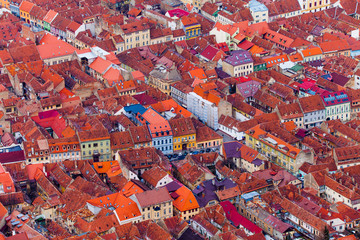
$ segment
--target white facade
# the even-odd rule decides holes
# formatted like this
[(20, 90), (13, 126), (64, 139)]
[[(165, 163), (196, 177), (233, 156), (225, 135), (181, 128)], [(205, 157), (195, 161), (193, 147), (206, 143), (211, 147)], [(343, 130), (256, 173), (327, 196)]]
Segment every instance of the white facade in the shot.
[(355, 73), (354, 78), (354, 85), (351, 87), (354, 89), (360, 89), (360, 75), (356, 75)]
[(304, 56), (302, 53), (303, 58), (303, 62), (308, 62), (320, 60), (322, 59), (322, 54), (308, 56), (304, 57)]
[(159, 188), (164, 186), (173, 181), (173, 180), (168, 174), (165, 176), (157, 182), (157, 186), (156, 184), (155, 188)]
[(217, 130), (219, 126), (218, 121), (218, 107), (213, 103), (209, 101), (204, 99), (200, 96), (193, 92), (190, 92), (187, 96), (187, 98), (188, 110), (192, 113), (199, 118), (200, 121), (207, 124), (207, 126), (211, 127), (212, 129)]
[(73, 32), (67, 29), (66, 31), (67, 39), (66, 39), (68, 43), (73, 44), (74, 44), (75, 39), (77, 35), (81, 32), (86, 30), (84, 24), (82, 24), (78, 29)]
[(345, 222), (342, 220), (338, 218), (334, 219), (333, 219), (326, 221), (328, 225), (332, 227), (336, 232), (343, 232), (345, 229)]
[(220, 130), (229, 135), (233, 138), (239, 140), (243, 139), (245, 137), (245, 133), (243, 132), (239, 132), (237, 128), (234, 127), (232, 128), (231, 129), (226, 126), (219, 124), (219, 130)]
[(81, 158), (80, 151), (74, 151), (76, 152), (52, 153), (50, 155), (50, 162), (52, 163), (61, 162), (67, 160), (81, 160)]
[(307, 113), (304, 113), (304, 125), (307, 129), (309, 128), (316, 127), (320, 126), (323, 121), (325, 121), (325, 110), (323, 109), (324, 110), (320, 110)]
[(341, 119), (342, 121), (346, 121), (350, 120), (350, 102), (342, 104), (338, 104), (331, 106), (326, 106), (326, 120), (332, 120)]
[(190, 221), (190, 225), (191, 225), (193, 229), (199, 233), (204, 236), (208, 239), (211, 239), (215, 236), (211, 233), (204, 227), (196, 221), (195, 222), (192, 218)]
[[(325, 186), (325, 188), (326, 200), (331, 203), (342, 202), (348, 206), (356, 210), (360, 209), (360, 199), (353, 201), (349, 199), (341, 194), (341, 189), (336, 189), (337, 191), (327, 186)], [(346, 187), (341, 185), (342, 188), (343, 186), (344, 190)]]
[(248, 5), (251, 14), (254, 20), (254, 23), (264, 22), (268, 22), (268, 9), (264, 4), (259, 2), (255, 0), (251, 0)]
[(183, 92), (175, 87), (176, 86), (176, 82), (174, 87), (173, 85), (171, 88), (171, 97), (175, 100), (181, 105), (184, 107), (187, 107), (187, 94)]
[(212, 29), (209, 33), (209, 35), (215, 35), (216, 41), (217, 43), (221, 43), (225, 42), (228, 46), (230, 46), (230, 42), (231, 38), (230, 34), (222, 30), (215, 27), (215, 28)]

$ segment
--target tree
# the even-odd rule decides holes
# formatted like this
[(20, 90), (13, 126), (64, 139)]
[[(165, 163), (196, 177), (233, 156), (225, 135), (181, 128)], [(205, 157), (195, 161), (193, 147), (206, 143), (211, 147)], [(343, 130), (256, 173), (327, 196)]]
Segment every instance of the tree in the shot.
[(328, 230), (327, 226), (325, 226), (324, 233), (323, 232), (324, 238), (322, 239), (326, 240), (329, 240), (330, 238), (329, 230)]

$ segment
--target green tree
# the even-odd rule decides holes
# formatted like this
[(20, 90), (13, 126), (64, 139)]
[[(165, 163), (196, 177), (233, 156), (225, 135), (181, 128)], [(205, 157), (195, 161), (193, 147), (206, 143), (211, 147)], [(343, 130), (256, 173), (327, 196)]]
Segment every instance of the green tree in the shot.
[(322, 239), (326, 240), (329, 240), (330, 238), (329, 230), (328, 230), (327, 226), (325, 226), (324, 233), (323, 232), (324, 238)]

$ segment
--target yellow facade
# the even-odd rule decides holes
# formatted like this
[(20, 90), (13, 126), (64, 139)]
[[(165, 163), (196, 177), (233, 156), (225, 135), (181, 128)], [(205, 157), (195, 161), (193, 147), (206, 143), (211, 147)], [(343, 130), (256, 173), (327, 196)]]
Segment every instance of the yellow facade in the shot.
[(177, 211), (180, 215), (181, 218), (186, 221), (190, 220), (191, 218), (199, 213), (199, 208), (195, 208), (197, 209), (193, 209), (181, 212), (179, 211)]
[(190, 135), (186, 135), (175, 137), (173, 137), (173, 149), (174, 151), (178, 151), (185, 150), (183, 147), (185, 143), (186, 145), (186, 149), (192, 149), (196, 148), (196, 134), (188, 134)]
[(302, 8), (303, 8), (302, 12), (315, 12), (323, 10), (329, 8), (331, 5), (330, 0), (309, 0), (304, 2)]
[(9, 9), (9, 5), (10, 5), (8, 0), (0, 0), (0, 6), (3, 8)]
[(195, 24), (197, 25), (185, 26), (185, 32), (188, 40), (189, 39), (195, 38), (201, 35), (201, 25), (199, 24)]
[(206, 148), (222, 146), (223, 142), (223, 138), (219, 138), (219, 139), (204, 141), (198, 141), (196, 145), (198, 146), (196, 147), (200, 149), (202, 148)]
[(21, 10), (20, 11), (20, 17), (22, 20), (23, 18), (26, 23), (30, 23), (30, 16), (29, 12), (28, 12)]
[[(276, 163), (277, 165), (289, 170), (292, 172), (294, 172), (296, 168), (296, 156), (292, 157), (291, 156), (280, 151), (269, 143), (265, 141), (262, 141), (251, 136), (246, 133), (245, 135), (246, 145), (258, 151), (269, 158), (272, 162)], [(280, 142), (282, 141), (277, 141)]]

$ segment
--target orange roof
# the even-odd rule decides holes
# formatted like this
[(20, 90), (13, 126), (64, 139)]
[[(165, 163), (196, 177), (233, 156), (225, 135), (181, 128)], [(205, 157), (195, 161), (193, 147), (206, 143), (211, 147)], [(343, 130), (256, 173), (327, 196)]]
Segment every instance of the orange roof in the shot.
[(25, 166), (28, 175), (28, 179), (30, 180), (34, 180), (36, 171), (38, 170), (36, 169), (40, 169), (42, 172), (44, 165), (41, 163), (37, 164), (34, 164), (26, 165), (26, 168)]
[(94, 162), (94, 169), (100, 174), (104, 174), (104, 173), (108, 175), (108, 177), (110, 177), (108, 174), (112, 175), (110, 176), (115, 176), (121, 174), (122, 172), (120, 167), (118, 161), (108, 161), (106, 162)]
[(282, 55), (273, 57), (272, 57), (264, 59), (263, 59), (266, 63), (267, 68), (270, 68), (275, 65), (286, 62), (289, 60), (287, 55), (285, 54)]
[(131, 73), (134, 80), (139, 80), (145, 82), (145, 77), (143, 73), (139, 71), (134, 71)]
[(113, 86), (114, 83), (119, 83), (123, 81), (124, 79), (119, 70), (114, 68), (109, 68), (109, 69), (103, 76), (104, 79), (108, 81), (109, 86)]
[(5, 217), (8, 212), (6, 208), (5, 208), (1, 202), (0, 203), (0, 220), (1, 220)]
[(81, 27), (81, 26), (80, 24), (74, 21), (72, 21), (66, 28), (74, 33), (75, 33), (76, 30), (79, 30), (77, 29)]
[(73, 54), (76, 50), (76, 48), (69, 44), (64, 41), (58, 39), (54, 36), (50, 34), (46, 34), (41, 40), (39, 45), (37, 47), (40, 56), (42, 60), (47, 59)]
[(289, 60), (292, 62), (298, 62), (303, 60), (303, 58), (301, 54), (297, 52), (297, 53), (290, 55), (289, 56)]
[(42, 176), (44, 175), (43, 171), (41, 169), (37, 168), (36, 168), (34, 176), (34, 179), (37, 180)]
[(203, 69), (199, 68), (199, 69), (190, 70), (189, 73), (192, 78), (196, 78), (195, 77), (199, 79), (206, 79), (207, 77)]
[(120, 192), (108, 195), (99, 198), (88, 200), (87, 202), (92, 205), (95, 206), (102, 208), (115, 208), (115, 213), (119, 219), (121, 221), (122, 221), (136, 217), (141, 216), (140, 210), (135, 202), (129, 198), (125, 196)]
[(207, 100), (211, 102), (216, 104), (217, 107), (221, 99), (221, 97), (220, 97), (216, 94), (210, 92), (208, 95)]
[(30, 13), (30, 12), (34, 5), (35, 4), (27, 1), (22, 1), (22, 2), (19, 7), (19, 10), (22, 11), (29, 13)]
[(127, 80), (129, 81), (120, 82), (120, 83), (116, 85), (116, 87), (118, 91), (118, 92), (122, 92), (127, 91), (130, 89), (134, 89), (136, 88), (134, 80)]
[(258, 53), (262, 53), (265, 49), (256, 45), (254, 45), (250, 48), (249, 52), (253, 55), (257, 54)]
[(120, 192), (126, 196), (127, 197), (129, 197), (134, 194), (143, 192), (143, 190), (141, 188), (131, 181), (129, 181), (123, 188)]
[(121, 63), (120, 61), (116, 56), (114, 52), (112, 52), (110, 53), (105, 56), (106, 58), (106, 60), (110, 61), (114, 64), (116, 65), (120, 65)]
[(215, 83), (213, 82), (208, 82), (206, 83), (197, 85), (194, 89), (194, 93), (211, 102), (216, 104), (217, 106), (220, 101), (221, 100), (220, 93), (215, 90), (217, 87)]
[(350, 50), (351, 48), (347, 41), (343, 39), (342, 39), (340, 40), (339, 40), (327, 42), (320, 43), (319, 45), (323, 53), (339, 51), (348, 50), (348, 49)]
[(61, 94), (59, 95), (65, 98), (67, 98), (75, 96), (75, 94), (69, 90), (65, 88), (63, 88), (59, 93)]
[[(301, 151), (301, 150), (295, 147), (279, 138), (272, 135), (273, 134), (268, 133), (260, 128), (260, 124), (246, 131), (245, 133), (250, 136), (258, 140), (282, 153), (294, 159)], [(275, 146), (270, 144), (267, 140), (265, 139), (270, 138), (278, 143)], [(253, 131), (252, 135), (249, 131)], [(260, 138), (261, 134), (264, 138)], [(278, 147), (281, 146), (281, 149)]]
[(91, 51), (91, 49), (90, 48), (86, 48), (84, 49), (80, 49), (82, 50), (77, 49), (76, 52), (78, 55), (88, 53), (92, 52)]
[(350, 235), (342, 237), (341, 237), (336, 240), (356, 240), (358, 239), (354, 236), (356, 235)]
[(182, 22), (184, 26), (199, 24), (196, 18), (194, 17), (184, 16), (181, 18), (181, 22)]
[(297, 128), (297, 126), (294, 121), (287, 121), (289, 122), (284, 122), (285, 127), (288, 132), (291, 132)]
[(235, 39), (239, 41), (239, 42), (243, 41), (246, 37), (244, 34), (240, 33), (238, 34), (233, 38)]
[(100, 57), (97, 57), (90, 65), (89, 67), (95, 71), (101, 74), (104, 74), (105, 72), (112, 64), (111, 62)]
[[(219, 30), (223, 30), (222, 31), (227, 33), (231, 35), (232, 37), (236, 32), (237, 30), (238, 32), (238, 27), (236, 27), (232, 25), (229, 24), (225, 25), (221, 24), (220, 22), (216, 22), (215, 26), (213, 27), (216, 28)], [(240, 33), (236, 35), (235, 38), (238, 37), (236, 38), (240, 41), (242, 40), (240, 40), (243, 35), (245, 39), (245, 36), (242, 34)]]
[(193, 194), (187, 187), (183, 186), (176, 190), (176, 194), (177, 194), (180, 196), (174, 200), (173, 204), (179, 211), (183, 212), (185, 211), (194, 209), (199, 208), (199, 205), (194, 195)]
[(155, 110), (159, 112), (170, 111), (171, 111), (174, 113), (179, 114), (185, 117), (189, 117), (193, 114), (192, 113), (178, 104), (172, 99), (167, 99), (169, 100), (164, 100), (164, 101), (153, 104), (150, 106)]
[[(14, 183), (11, 176), (9, 172), (5, 172), (0, 174), (0, 182), (3, 186), (3, 191), (4, 189), (5, 193), (15, 192), (15, 188)], [(8, 189), (9, 188), (11, 189)]]
[(314, 47), (312, 48), (308, 48), (303, 50), (302, 53), (304, 57), (314, 56), (317, 55), (321, 55), (322, 53), (321, 48), (319, 47)]
[(264, 37), (267, 40), (269, 40), (276, 43), (286, 47), (289, 48), (292, 43), (294, 40), (277, 32), (271, 30), (267, 30)]
[(193, 8), (192, 4), (187, 3), (186, 6), (187, 10), (190, 12), (191, 12)]
[(122, 195), (121, 194), (118, 200), (121, 205), (119, 206), (121, 207), (116, 208), (115, 212), (120, 221), (125, 220), (136, 217), (141, 216), (141, 213), (139, 208), (136, 203), (132, 200)]
[(131, 9), (128, 13), (128, 15), (134, 16), (137, 17), (141, 12), (142, 11), (136, 8)]
[(52, 10), (49, 10), (45, 16), (43, 20), (44, 21), (48, 23), (50, 23), (54, 20), (58, 13)]
[(196, 77), (195, 77), (193, 82), (191, 86), (192, 88), (193, 86), (193, 88), (199, 84), (205, 83), (205, 81)]
[(75, 134), (76, 133), (75, 130), (74, 130), (69, 126), (67, 126), (62, 132), (62, 134), (64, 138), (73, 137)]

